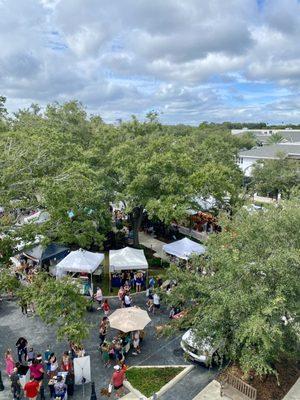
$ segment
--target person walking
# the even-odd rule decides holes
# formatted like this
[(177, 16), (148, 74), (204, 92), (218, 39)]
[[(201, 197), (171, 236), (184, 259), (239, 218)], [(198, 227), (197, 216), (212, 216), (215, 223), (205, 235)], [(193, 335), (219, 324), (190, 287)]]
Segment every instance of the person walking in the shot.
[(155, 280), (153, 276), (151, 278), (150, 276), (149, 283), (149, 287), (153, 289), (155, 285)]
[(109, 344), (105, 342), (101, 345), (102, 357), (102, 358), (105, 367), (110, 367), (111, 363), (109, 353)]
[(125, 294), (125, 291), (122, 285), (119, 289), (118, 293), (118, 297), (120, 301), (121, 305), (121, 308), (123, 308), (123, 302)]
[(29, 382), (26, 383), (24, 387), (24, 393), (28, 400), (36, 400), (39, 392), (40, 386), (39, 382), (38, 382), (32, 377), (31, 377)]
[(131, 305), (132, 301), (129, 293), (126, 293), (124, 297), (124, 304), (125, 308), (131, 307)]
[(9, 377), (10, 377), (14, 370), (15, 364), (12, 354), (11, 349), (8, 349), (5, 354), (5, 363), (6, 367), (5, 370)]
[(105, 299), (103, 305), (102, 303), (102, 307), (101, 307), (105, 315), (105, 316), (109, 316), (108, 315), (110, 311), (110, 307), (108, 301), (108, 299)]
[(106, 316), (104, 316), (101, 321), (99, 327), (99, 341), (100, 339), (99, 346), (101, 347), (105, 339), (107, 334), (108, 323), (108, 317)]
[(114, 372), (113, 374), (110, 382), (116, 392), (116, 397), (119, 397), (123, 394), (124, 390), (124, 384), (123, 386), (124, 381), (126, 378), (125, 372), (119, 365), (115, 365), (114, 368)]
[(21, 364), (22, 364), (22, 357), (24, 354), (24, 361), (26, 361), (27, 357), (27, 346), (28, 342), (27, 341), (24, 337), (20, 337), (16, 343), (16, 346), (18, 354), (18, 359)]
[(13, 371), (10, 377), (11, 383), (11, 389), (13, 396), (13, 400), (20, 400), (21, 396), (21, 385), (17, 367), (14, 367)]
[(28, 306), (26, 301), (23, 299), (21, 299), (19, 304), (20, 304), (22, 314), (28, 316), (27, 310)]
[(103, 295), (102, 291), (100, 287), (97, 287), (97, 290), (95, 295), (94, 296), (95, 300), (98, 302), (98, 306), (97, 310), (101, 310), (101, 306), (103, 297)]
[(155, 311), (155, 310), (159, 310), (160, 308), (160, 298), (158, 294), (156, 293), (154, 293), (153, 296), (153, 308), (152, 310), (154, 315)]

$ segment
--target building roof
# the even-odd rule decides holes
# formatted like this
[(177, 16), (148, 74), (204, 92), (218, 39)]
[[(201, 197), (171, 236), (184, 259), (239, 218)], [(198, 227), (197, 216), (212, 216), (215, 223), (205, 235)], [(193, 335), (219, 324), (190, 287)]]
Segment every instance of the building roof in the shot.
[(279, 153), (283, 153), (287, 157), (293, 158), (293, 156), (300, 157), (300, 144), (290, 144), (279, 143), (281, 144), (276, 144), (263, 146), (240, 152), (239, 157), (247, 158), (247, 157), (251, 158), (274, 159), (279, 158)]
[(232, 134), (235, 135), (242, 135), (246, 133), (252, 133), (255, 135), (256, 139), (262, 142), (263, 143), (267, 143), (270, 138), (272, 135), (277, 134), (281, 135), (283, 138), (283, 142), (292, 142), (290, 143), (299, 142), (300, 140), (300, 129), (271, 129), (267, 128), (265, 129), (235, 129), (231, 130)]

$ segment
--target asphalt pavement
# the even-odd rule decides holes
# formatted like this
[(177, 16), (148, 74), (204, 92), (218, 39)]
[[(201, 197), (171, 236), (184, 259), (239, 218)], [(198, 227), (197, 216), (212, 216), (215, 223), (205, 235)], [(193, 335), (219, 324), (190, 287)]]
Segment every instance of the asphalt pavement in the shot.
[[(0, 363), (5, 390), (0, 393), (0, 400), (8, 400), (12, 399), (9, 388), (9, 381), (4, 369), (4, 354), (7, 349), (11, 348), (16, 359), (15, 343), (20, 336), (25, 337), (36, 352), (44, 353), (48, 345), (60, 360), (63, 351), (68, 350), (68, 343), (57, 341), (55, 327), (46, 325), (36, 316), (29, 317), (23, 316), (16, 301), (3, 301), (0, 305), (0, 354), (1, 352)], [(168, 311), (162, 306), (161, 313), (151, 316), (152, 321), (145, 329), (146, 334), (142, 346), (142, 353), (137, 356), (132, 355), (131, 350), (125, 361), (128, 366), (137, 365), (182, 365), (189, 364), (184, 358), (180, 346), (181, 332), (177, 332), (171, 337), (157, 337), (155, 326), (165, 324), (168, 320)], [(89, 338), (84, 343), (87, 354), (91, 356), (91, 367), (92, 379), (95, 383), (97, 398), (101, 400), (100, 389), (108, 386), (113, 371), (113, 367), (105, 368), (98, 350), (98, 324), (103, 315), (101, 311), (87, 313), (86, 322), (91, 326)], [(197, 365), (193, 372), (176, 385), (177, 389), (164, 395), (163, 400), (180, 399), (190, 400), (186, 393), (197, 394), (212, 378), (215, 372)], [(89, 399), (91, 391), (90, 384), (86, 384), (84, 388), (76, 385), (73, 400)], [(135, 296), (134, 303), (145, 309), (146, 298), (144, 293)], [(112, 310), (118, 308), (120, 302), (115, 298), (109, 300)], [(111, 328), (107, 338), (112, 338), (116, 332)], [(50, 398), (49, 393), (46, 387), (46, 400)]]

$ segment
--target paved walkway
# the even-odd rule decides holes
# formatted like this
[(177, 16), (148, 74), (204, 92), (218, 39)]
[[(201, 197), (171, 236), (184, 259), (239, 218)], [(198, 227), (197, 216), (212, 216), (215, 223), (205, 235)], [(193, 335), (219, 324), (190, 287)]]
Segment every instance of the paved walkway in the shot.
[(162, 259), (166, 261), (170, 261), (169, 260), (168, 256), (164, 253), (163, 248), (163, 247), (166, 243), (156, 239), (152, 236), (143, 232), (139, 232), (139, 240), (140, 244), (146, 247), (155, 251), (154, 256)]
[(299, 378), (286, 395), (283, 400), (299, 400), (300, 398), (300, 378)]
[(208, 384), (200, 393), (193, 398), (193, 400), (228, 400), (230, 399), (226, 396), (221, 397), (220, 394), (220, 384), (218, 381), (214, 380)]
[[(20, 308), (16, 301), (4, 301), (0, 306), (0, 356), (3, 355), (8, 348), (12, 348), (15, 358), (16, 356), (14, 346), (19, 336), (25, 336), (29, 341), (29, 345), (34, 347), (35, 350), (43, 352), (49, 344), (59, 358), (64, 350), (68, 347), (66, 342), (57, 342), (55, 327), (43, 324), (37, 316), (27, 318), (21, 314)], [(146, 335), (142, 345), (142, 354), (136, 357), (130, 353), (127, 357), (127, 362), (128, 366), (135, 365), (190, 365), (183, 357), (183, 352), (180, 347), (180, 343), (182, 332), (176, 332), (173, 337), (157, 337), (155, 326), (162, 325), (168, 322), (168, 311), (163, 304), (159, 313), (151, 316), (151, 322), (145, 329)], [(102, 313), (96, 312), (86, 314), (86, 321), (91, 325), (90, 335), (85, 341), (84, 345), (88, 353), (91, 357), (92, 378), (95, 382), (97, 396), (98, 400), (105, 399), (99, 394), (101, 388), (107, 387), (113, 371), (112, 367), (105, 369), (97, 348), (99, 319), (102, 317)], [(0, 370), (1, 370), (5, 388), (5, 392), (0, 392), (0, 400), (11, 400), (12, 398), (9, 389), (9, 382), (6, 373), (4, 372), (3, 357), (0, 357)], [(139, 306), (145, 309), (145, 293), (134, 295), (134, 303)], [(211, 377), (207, 369), (199, 369), (199, 380), (208, 383)], [(82, 387), (76, 385), (73, 400), (82, 400)], [(118, 308), (119, 300), (114, 298), (109, 300), (112, 310)], [(86, 400), (90, 395), (90, 384), (87, 384), (85, 391), (87, 395)], [(108, 335), (110, 340), (114, 335), (116, 331), (111, 329)], [(49, 400), (49, 395), (47, 387), (46, 390), (46, 399)], [(186, 397), (180, 392), (180, 398), (184, 399)], [(202, 389), (198, 387), (198, 392)], [(130, 400), (130, 396), (126, 399)], [(133, 398), (131, 400), (137, 400)]]
[(217, 370), (212, 369), (208, 369), (198, 364), (195, 364), (194, 368), (185, 376), (171, 388), (159, 398), (162, 400), (172, 400), (176, 399), (193, 400), (195, 395), (201, 391), (216, 374)]
[(125, 400), (139, 400), (139, 399), (136, 395), (131, 392), (129, 393), (120, 399)]

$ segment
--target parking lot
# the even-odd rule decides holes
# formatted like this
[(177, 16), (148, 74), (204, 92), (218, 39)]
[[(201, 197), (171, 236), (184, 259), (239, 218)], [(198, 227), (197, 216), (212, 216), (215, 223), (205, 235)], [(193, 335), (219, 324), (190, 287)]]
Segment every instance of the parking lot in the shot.
[[(15, 343), (20, 336), (24, 336), (35, 351), (43, 353), (48, 345), (60, 360), (63, 351), (68, 350), (68, 342), (56, 342), (55, 327), (46, 326), (37, 316), (29, 317), (23, 316), (18, 305), (15, 301), (4, 301), (0, 306), (0, 351), (2, 355), (0, 359), (0, 364), (5, 388), (5, 392), (0, 392), (0, 399), (8, 400), (12, 398), (9, 391), (9, 382), (4, 370), (4, 352), (9, 348), (15, 351)], [(130, 352), (126, 360), (126, 365), (169, 365), (188, 364), (180, 347), (181, 332), (177, 332), (171, 337), (157, 337), (155, 326), (165, 324), (168, 319), (168, 311), (162, 308), (160, 314), (153, 316), (151, 322), (146, 328), (146, 334), (142, 346), (142, 353), (135, 357)], [(92, 379), (95, 383), (98, 400), (100, 398), (100, 388), (107, 387), (111, 377), (113, 368), (104, 368), (98, 348), (98, 326), (102, 313), (96, 311), (87, 314), (87, 322), (90, 326), (90, 336), (84, 343), (87, 354), (91, 356), (91, 367)], [(196, 364), (194, 370), (173, 388), (176, 393), (168, 392), (163, 396), (164, 400), (179, 398), (191, 399), (215, 376), (215, 371), (209, 370)], [(86, 384), (84, 398), (82, 387), (76, 385), (73, 400), (90, 397), (90, 384)], [(145, 295), (140, 293), (135, 299), (134, 303), (141, 307), (145, 308)], [(115, 299), (109, 299), (112, 310), (118, 307), (119, 302)], [(110, 330), (108, 337), (112, 338), (117, 331)], [(49, 392), (46, 387), (46, 399), (49, 399)]]

